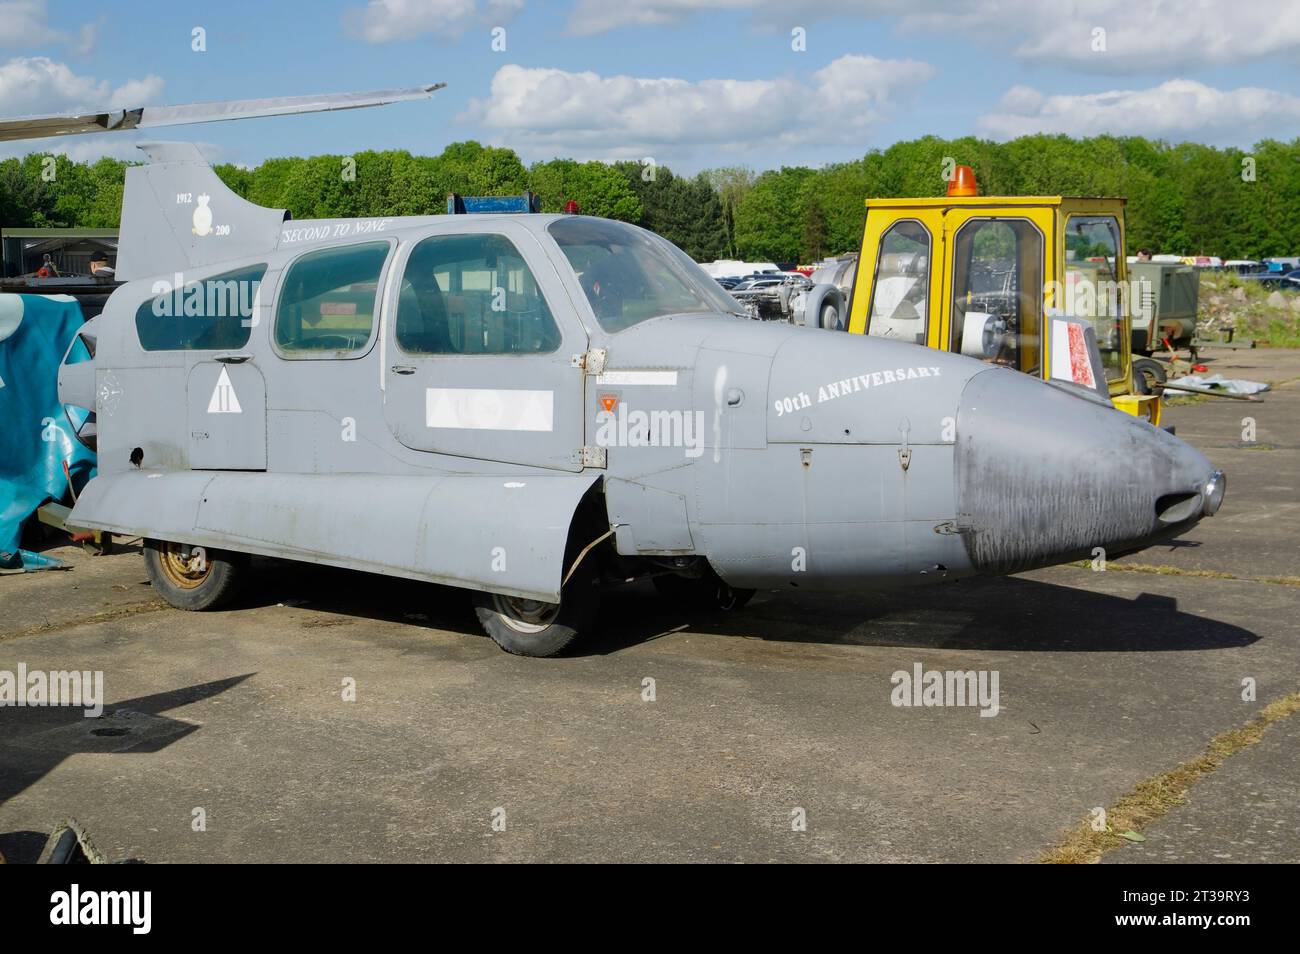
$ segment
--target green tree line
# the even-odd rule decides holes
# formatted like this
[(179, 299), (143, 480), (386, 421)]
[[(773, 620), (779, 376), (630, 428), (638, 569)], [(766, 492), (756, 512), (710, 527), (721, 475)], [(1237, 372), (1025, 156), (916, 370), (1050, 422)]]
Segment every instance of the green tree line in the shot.
[[(557, 159), (525, 165), (512, 150), (469, 142), (453, 143), (435, 157), (392, 151), (268, 159), (252, 169), (220, 164), (215, 170), (236, 193), (261, 205), (290, 209), (296, 219), (444, 213), (447, 194), (506, 195), (531, 190), (540, 196), (544, 211), (561, 211), (569, 200), (577, 201), (582, 212), (637, 223), (670, 239), (699, 261), (728, 257), (807, 263), (859, 247), (867, 197), (943, 195), (945, 170), (954, 162), (973, 166), (982, 195), (1098, 195), (1126, 197), (1129, 253), (1145, 246), (1159, 252), (1246, 257), (1300, 254), (1300, 141), (1264, 140), (1248, 151), (1107, 135), (1089, 138), (1037, 135), (1000, 143), (970, 137), (950, 140), (927, 136), (869, 152), (859, 159), (816, 168), (786, 167), (759, 173), (740, 167), (710, 169), (693, 176), (676, 175), (666, 166), (630, 161), (610, 164)], [(126, 164), (108, 157), (89, 164), (35, 154), (0, 162), (0, 226), (117, 226)]]

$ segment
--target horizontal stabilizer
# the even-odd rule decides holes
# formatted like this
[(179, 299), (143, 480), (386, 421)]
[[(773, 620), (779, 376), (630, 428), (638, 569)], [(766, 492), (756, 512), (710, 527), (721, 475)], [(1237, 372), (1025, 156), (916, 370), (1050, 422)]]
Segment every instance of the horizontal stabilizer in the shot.
[(446, 84), (438, 83), (421, 87), (348, 93), (295, 96), (167, 106), (149, 106), (93, 113), (22, 117), (0, 120), (0, 141), (11, 141), (241, 119), (370, 107), (428, 97)]

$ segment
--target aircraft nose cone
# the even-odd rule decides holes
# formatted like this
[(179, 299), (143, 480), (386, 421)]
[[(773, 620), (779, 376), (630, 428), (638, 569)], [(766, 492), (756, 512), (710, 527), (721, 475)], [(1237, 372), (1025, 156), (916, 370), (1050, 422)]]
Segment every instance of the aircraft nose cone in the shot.
[(1174, 436), (1100, 402), (1088, 400), (1014, 372), (991, 369), (972, 378), (962, 393), (957, 422), (956, 472), (958, 519), (972, 564), (982, 573), (1004, 574), (1088, 557), (1100, 546), (1110, 558), (1142, 548), (1182, 532), (1219, 508), (1227, 481), (1200, 452)]

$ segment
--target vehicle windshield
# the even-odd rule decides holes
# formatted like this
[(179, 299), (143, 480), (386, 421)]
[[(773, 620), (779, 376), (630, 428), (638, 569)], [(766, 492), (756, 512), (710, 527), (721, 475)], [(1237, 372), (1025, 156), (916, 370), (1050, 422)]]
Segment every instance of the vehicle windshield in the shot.
[(607, 332), (617, 332), (649, 319), (673, 314), (743, 314), (742, 307), (680, 249), (652, 233), (620, 222), (574, 215), (552, 222), (548, 231), (564, 253), (575, 273), (598, 321)]

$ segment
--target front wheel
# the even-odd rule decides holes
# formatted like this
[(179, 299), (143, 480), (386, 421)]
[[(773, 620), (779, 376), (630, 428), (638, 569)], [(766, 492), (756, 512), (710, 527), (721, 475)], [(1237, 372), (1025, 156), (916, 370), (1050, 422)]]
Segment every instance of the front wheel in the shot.
[(200, 611), (216, 609), (232, 600), (242, 585), (248, 560), (243, 554), (156, 540), (144, 540), (144, 555), (146, 570), (155, 589), (164, 600), (175, 608), (190, 611)]
[(588, 634), (594, 629), (599, 609), (599, 578), (592, 568), (580, 565), (562, 591), (560, 604), (484, 592), (476, 593), (474, 597), (477, 616), (485, 631), (501, 649), (513, 654), (532, 657), (549, 657), (557, 655), (577, 639)]
[(652, 581), (661, 597), (690, 609), (729, 611), (742, 609), (756, 593), (755, 589), (733, 588), (718, 576), (711, 567), (706, 569), (702, 577), (690, 578), (672, 574), (655, 576)]

